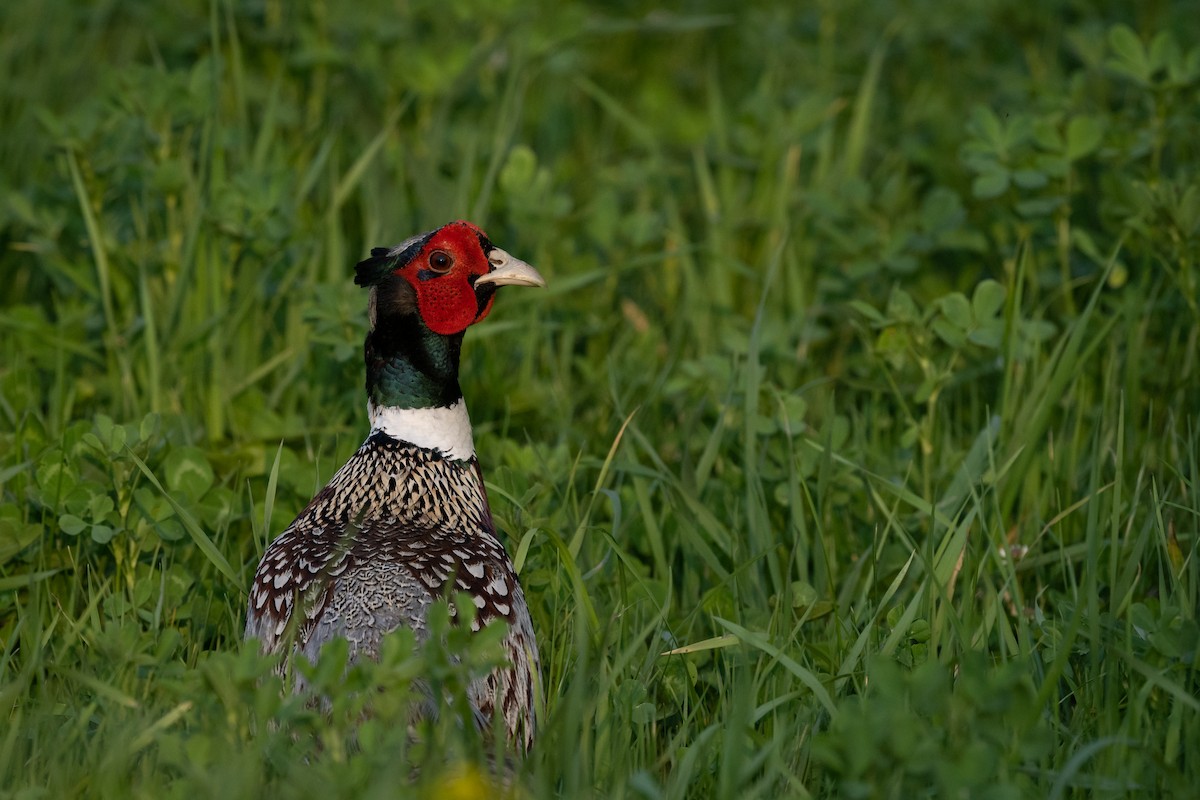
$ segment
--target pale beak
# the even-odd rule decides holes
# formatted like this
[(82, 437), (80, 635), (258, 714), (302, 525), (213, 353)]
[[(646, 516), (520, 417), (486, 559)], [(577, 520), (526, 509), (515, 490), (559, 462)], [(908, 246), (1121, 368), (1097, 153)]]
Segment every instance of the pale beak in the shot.
[(544, 287), (546, 283), (544, 278), (531, 265), (512, 256), (508, 253), (498, 248), (494, 248), (488, 254), (489, 262), (492, 268), (490, 272), (475, 279), (475, 285), (491, 283), (497, 285), (513, 285), (537, 287)]

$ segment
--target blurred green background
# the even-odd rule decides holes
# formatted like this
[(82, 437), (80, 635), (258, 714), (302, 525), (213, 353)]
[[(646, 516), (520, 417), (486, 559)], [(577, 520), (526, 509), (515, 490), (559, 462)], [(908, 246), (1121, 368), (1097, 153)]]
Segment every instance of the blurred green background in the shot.
[[(964, 2), (536, 3), (30, 2), (0, 7), (0, 714), (0, 796), (422, 796), (641, 797), (1190, 796), (1200, 779), (1196, 532), (1200, 529), (1200, 25), (1191, 2)], [(467, 336), (462, 379), (495, 512), (526, 586), (543, 652), (542, 742), (503, 791), (480, 771), (478, 743), (450, 724), (410, 742), (402, 703), (378, 700), (364, 723), (363, 699), (429, 674), (452, 688), (495, 652), (450, 635), (447, 653), (396, 651), (345, 676), (336, 661), (312, 678), (333, 702), (327, 715), (281, 694), (268, 662), (240, 644), (246, 589), (260, 553), (365, 436), (361, 352), (366, 300), (350, 278), (368, 249), (465, 217), (549, 278), (546, 292), (503, 292), (490, 319)]]

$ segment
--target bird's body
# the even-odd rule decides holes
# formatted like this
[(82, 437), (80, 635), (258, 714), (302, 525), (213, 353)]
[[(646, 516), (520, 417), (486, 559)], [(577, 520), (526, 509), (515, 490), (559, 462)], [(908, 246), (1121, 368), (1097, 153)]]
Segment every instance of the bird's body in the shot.
[(377, 656), (383, 635), (400, 627), (410, 627), (423, 640), (428, 606), (456, 590), (470, 594), (476, 608), (475, 629), (501, 618), (509, 625), (504, 643), (509, 664), (475, 681), (467, 692), (480, 724), (490, 725), (493, 713), (500, 713), (510, 741), (524, 750), (532, 744), (538, 652), (528, 608), (513, 566), (496, 534), (457, 376), (463, 330), (489, 313), (496, 284), (542, 285), (535, 270), (492, 246), (480, 230), (466, 223), (454, 223), (389, 250), (378, 249), (358, 267), (357, 283), (371, 287), (370, 328), (365, 347), (370, 434), (360, 448), (266, 551), (253, 580), (245, 636), (259, 639), (265, 652), (290, 647), (315, 662), (324, 644), (340, 636), (348, 641), (351, 659)]

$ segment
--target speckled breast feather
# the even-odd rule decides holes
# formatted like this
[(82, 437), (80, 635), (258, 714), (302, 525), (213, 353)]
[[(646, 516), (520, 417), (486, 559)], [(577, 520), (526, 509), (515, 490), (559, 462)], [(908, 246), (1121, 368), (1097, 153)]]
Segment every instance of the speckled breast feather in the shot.
[[(537, 646), (524, 596), (509, 559), (496, 534), (477, 460), (451, 461), (438, 452), (401, 442), (376, 430), (280, 536), (265, 550), (251, 590), (245, 636), (260, 639), (264, 652), (275, 652), (293, 640), (295, 649), (314, 661), (323, 645), (337, 636), (348, 639), (351, 658), (377, 656), (383, 635), (401, 626), (411, 627), (423, 639), (427, 606), (453, 589), (469, 593), (478, 607), (474, 628), (501, 617), (510, 624), (505, 644), (510, 664), (475, 682), (468, 692), (482, 720), (490, 719), (498, 701), (510, 739), (526, 750), (533, 742), (534, 676), (538, 668)], [(304, 617), (291, 620), (298, 606)]]

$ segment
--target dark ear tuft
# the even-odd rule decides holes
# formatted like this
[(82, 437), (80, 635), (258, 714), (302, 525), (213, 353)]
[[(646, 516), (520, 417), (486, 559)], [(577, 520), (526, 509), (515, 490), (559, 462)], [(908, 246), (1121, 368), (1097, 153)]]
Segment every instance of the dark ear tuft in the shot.
[(356, 266), (355, 284), (364, 287), (376, 285), (386, 278), (389, 274), (403, 267), (421, 251), (436, 231), (431, 232), (410, 238), (395, 248), (376, 247), (371, 249), (371, 257), (359, 262)]
[(356, 266), (355, 284), (364, 287), (375, 285), (388, 275), (395, 267), (398, 261), (397, 257), (389, 255), (390, 251), (386, 248), (372, 248), (370, 258), (360, 261)]
[(396, 269), (399, 259), (392, 255), (390, 249), (383, 247), (371, 247), (371, 258), (362, 259), (359, 263), (354, 265), (354, 284), (363, 287), (372, 287), (387, 277), (389, 272)]

